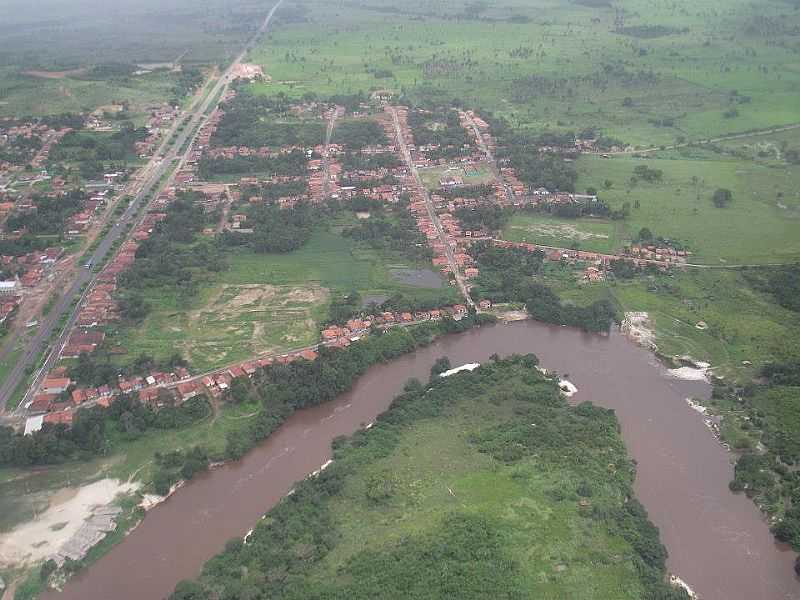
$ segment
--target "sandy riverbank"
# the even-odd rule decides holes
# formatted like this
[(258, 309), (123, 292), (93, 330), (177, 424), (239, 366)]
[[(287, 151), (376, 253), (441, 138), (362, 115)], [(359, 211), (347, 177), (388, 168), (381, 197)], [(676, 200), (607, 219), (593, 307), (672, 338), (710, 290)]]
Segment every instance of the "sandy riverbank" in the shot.
[(122, 482), (111, 479), (102, 480), (77, 488), (65, 488), (54, 494), (50, 501), (50, 506), (33, 520), (24, 523), (0, 536), (0, 567), (28, 565), (51, 558), (55, 558), (63, 552), (73, 553), (76, 549), (83, 546), (80, 540), (88, 540), (103, 536), (114, 527), (114, 519), (118, 511), (115, 502), (118, 496), (135, 492), (140, 484)]

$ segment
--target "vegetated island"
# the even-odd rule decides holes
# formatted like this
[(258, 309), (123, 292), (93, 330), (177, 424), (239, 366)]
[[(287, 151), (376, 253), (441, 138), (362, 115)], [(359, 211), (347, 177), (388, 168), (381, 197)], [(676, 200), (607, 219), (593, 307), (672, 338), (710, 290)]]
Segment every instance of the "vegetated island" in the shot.
[(243, 539), (231, 539), (224, 551), (206, 564), (198, 581), (180, 582), (170, 600), (196, 600), (221, 597), (302, 599), (365, 598), (540, 598), (594, 598), (678, 600), (689, 596), (666, 582), (665, 561), (667, 553), (632, 490), (636, 468), (626, 454), (614, 412), (585, 403), (571, 407), (558, 390), (556, 380), (539, 372), (534, 354), (493, 360), (476, 370), (442, 378), (433, 371), (430, 386), (413, 379), (378, 421), (350, 438), (335, 441), (333, 462), (300, 484)]

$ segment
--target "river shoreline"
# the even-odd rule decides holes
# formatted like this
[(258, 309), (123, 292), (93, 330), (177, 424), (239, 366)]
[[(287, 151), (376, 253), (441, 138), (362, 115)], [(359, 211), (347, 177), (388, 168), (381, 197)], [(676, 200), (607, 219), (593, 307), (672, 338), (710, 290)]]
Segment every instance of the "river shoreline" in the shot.
[[(400, 387), (408, 377), (424, 375), (437, 356), (449, 356), (456, 365), (488, 358), (489, 354), (536, 353), (549, 370), (570, 374), (578, 389), (574, 401), (589, 400), (618, 412), (629, 453), (640, 464), (635, 491), (662, 532), (662, 540), (672, 553), (667, 567), (706, 600), (762, 598), (766, 600), (800, 598), (800, 592), (791, 572), (792, 555), (775, 547), (761, 514), (748, 498), (733, 495), (727, 488), (731, 472), (729, 456), (708, 431), (699, 413), (685, 402), (690, 397), (708, 398), (710, 388), (707, 383), (670, 378), (661, 364), (616, 332), (608, 336), (597, 336), (526, 320), (517, 324), (488, 326), (438, 340), (430, 346), (371, 369), (357, 382), (352, 391), (325, 405), (297, 412), (270, 438), (237, 463), (229, 463), (188, 483), (184, 492), (174, 495), (150, 512), (125, 541), (68, 584), (63, 595), (46, 594), (47, 598), (98, 600), (118, 585), (113, 574), (125, 556), (135, 556), (144, 542), (158, 540), (163, 526), (176, 519), (214, 529), (229, 529), (219, 539), (245, 536), (255, 522), (290, 490), (293, 483), (311, 473), (330, 458), (330, 441), (316, 439), (312, 452), (297, 452), (319, 426), (327, 432), (345, 435), (372, 422), (395, 396), (384, 389), (390, 386)], [(753, 552), (753, 540), (758, 540), (762, 576), (749, 577), (758, 587), (735, 585), (723, 597), (713, 581), (690, 562), (698, 560), (696, 552), (686, 550), (685, 536), (697, 536), (692, 527), (679, 527), (662, 498), (675, 496), (675, 485), (663, 487), (670, 479), (648, 471), (648, 437), (654, 425), (661, 436), (666, 432), (685, 440), (697, 439), (698, 426), (715, 450), (711, 452), (705, 443), (701, 454), (714, 466), (713, 502), (735, 505), (735, 510), (717, 510), (727, 520), (734, 514), (748, 514), (744, 550), (736, 540), (741, 534), (726, 538), (736, 551), (728, 553), (740, 560)], [(621, 375), (598, 379), (602, 386), (587, 379), (610, 373), (620, 360), (629, 363), (624, 370), (629, 379), (653, 380), (640, 393), (658, 382), (662, 408), (669, 404), (669, 414), (657, 420), (653, 415), (634, 426), (627, 414), (639, 393), (626, 393), (624, 382), (608, 383)], [(220, 485), (249, 490), (255, 478), (253, 486), (268, 495), (254, 504), (247, 500), (242, 510), (254, 516), (231, 526), (214, 499), (224, 494)], [(193, 560), (178, 560), (169, 581), (149, 582), (162, 593), (169, 593), (178, 579), (196, 576), (201, 565), (224, 544), (210, 542)], [(702, 473), (703, 462), (689, 452), (681, 469), (699, 481), (710, 479)], [(364, 407), (366, 389), (373, 398), (377, 388), (382, 388), (379, 406)], [(702, 491), (686, 484), (677, 494), (702, 496)], [(711, 545), (704, 539), (704, 551), (721, 548), (718, 534)], [(159, 555), (161, 560), (176, 561), (166, 547)], [(614, 360), (602, 359), (606, 349), (620, 355)], [(671, 422), (683, 411), (684, 428)], [(721, 564), (719, 570), (728, 576), (736, 569)], [(276, 493), (276, 474), (284, 492)], [(615, 389), (625, 399), (613, 401)], [(736, 518), (729, 527), (742, 529)], [(689, 515), (683, 520), (690, 522), (698, 520)], [(528, 339), (527, 333), (534, 333), (537, 339)], [(682, 441), (672, 451), (679, 452)]]

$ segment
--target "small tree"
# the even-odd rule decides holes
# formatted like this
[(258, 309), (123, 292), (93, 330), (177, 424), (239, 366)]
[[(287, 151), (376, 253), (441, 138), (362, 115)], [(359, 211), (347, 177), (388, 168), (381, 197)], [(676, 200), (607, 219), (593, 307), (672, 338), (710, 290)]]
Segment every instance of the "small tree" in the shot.
[(442, 357), (437, 360), (431, 368), (431, 379), (437, 378), (440, 374), (445, 372), (451, 369), (451, 365), (450, 361), (448, 357)]
[(43, 581), (47, 581), (51, 574), (57, 570), (57, 563), (53, 559), (49, 559), (42, 564), (40, 572), (40, 576)]
[(720, 188), (714, 192), (712, 200), (714, 204), (717, 208), (725, 208), (732, 202), (733, 198), (732, 192), (728, 189)]
[(650, 229), (645, 227), (640, 230), (638, 235), (638, 239), (642, 241), (650, 241), (653, 239), (653, 235)]

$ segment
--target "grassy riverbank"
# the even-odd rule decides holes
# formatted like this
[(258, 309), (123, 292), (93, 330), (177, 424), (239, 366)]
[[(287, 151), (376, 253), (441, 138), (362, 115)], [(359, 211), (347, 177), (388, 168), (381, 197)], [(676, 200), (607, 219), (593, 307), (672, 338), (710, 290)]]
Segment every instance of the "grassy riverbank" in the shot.
[(434, 388), (412, 383), (374, 427), (336, 445), (334, 463), (317, 478), (298, 485), (296, 492), (262, 520), (246, 543), (231, 541), (226, 552), (207, 563), (199, 583), (182, 583), (174, 598), (210, 598), (220, 589), (261, 590), (276, 598), (485, 598), (488, 592), (500, 598), (683, 598), (663, 584), (665, 552), (639, 504), (632, 498), (633, 465), (628, 459), (612, 412), (586, 405), (570, 408), (552, 383), (536, 372), (534, 356), (491, 363), (474, 372), (435, 382)]

